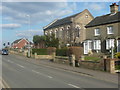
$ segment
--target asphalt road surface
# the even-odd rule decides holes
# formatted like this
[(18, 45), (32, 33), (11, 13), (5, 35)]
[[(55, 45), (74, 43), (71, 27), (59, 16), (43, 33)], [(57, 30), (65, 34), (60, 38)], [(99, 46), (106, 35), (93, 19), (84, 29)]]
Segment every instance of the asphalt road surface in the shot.
[(93, 78), (85, 75), (81, 75), (76, 73), (69, 72), (64, 70), (56, 69), (49, 67), (46, 66), (42, 64), (38, 65), (31, 63), (29, 63), (29, 60), (25, 60), (25, 58), (21, 56), (11, 55), (3, 55), (2, 58), (2, 77), (3, 79), (7, 84), (10, 88), (80, 88), (84, 90), (84, 88), (118, 88), (118, 87), (117, 83), (110, 82)]

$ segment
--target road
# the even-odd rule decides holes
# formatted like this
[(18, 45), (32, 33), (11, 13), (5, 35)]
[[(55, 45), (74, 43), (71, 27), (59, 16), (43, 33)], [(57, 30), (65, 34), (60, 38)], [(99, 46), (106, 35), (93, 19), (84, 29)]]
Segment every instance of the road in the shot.
[(118, 88), (118, 87), (117, 83), (110, 82), (93, 78), (88, 76), (75, 73), (70, 72), (60, 69), (55, 69), (42, 64), (37, 65), (29, 62), (29, 59), (26, 58), (21, 56), (11, 55), (3, 55), (2, 58), (2, 77), (7, 84), (8, 84), (10, 88), (80, 88), (84, 90), (83, 88)]

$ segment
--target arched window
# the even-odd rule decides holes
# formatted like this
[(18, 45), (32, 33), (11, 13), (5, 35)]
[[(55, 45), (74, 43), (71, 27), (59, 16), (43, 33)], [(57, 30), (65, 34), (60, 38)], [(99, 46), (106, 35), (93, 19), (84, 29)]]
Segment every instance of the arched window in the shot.
[(79, 25), (76, 25), (75, 28), (75, 35), (76, 37), (80, 37), (80, 29), (81, 29)]
[(56, 28), (54, 32), (55, 32), (55, 38), (57, 38), (59, 34), (58, 33), (58, 29)]
[(52, 31), (51, 29), (49, 33), (50, 33), (50, 37), (51, 36), (53, 32)]
[(63, 34), (64, 30), (63, 32), (64, 28), (62, 27), (61, 26), (60, 31), (59, 35), (61, 39), (64, 35), (63, 36), (64, 32)]
[(46, 30), (45, 35), (48, 35), (48, 32)]
[(70, 25), (67, 25), (67, 29), (71, 28), (70, 27)]

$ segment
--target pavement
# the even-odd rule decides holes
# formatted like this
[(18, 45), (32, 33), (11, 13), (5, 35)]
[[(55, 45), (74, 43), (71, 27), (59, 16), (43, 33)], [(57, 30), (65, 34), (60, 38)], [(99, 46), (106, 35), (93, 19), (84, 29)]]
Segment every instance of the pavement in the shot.
[(112, 74), (105, 72), (91, 70), (89, 69), (79, 68), (68, 66), (67, 65), (54, 63), (48, 60), (36, 60), (32, 58), (27, 58), (23, 56), (15, 55), (9, 55), (7, 56), (3, 56), (2, 59), (3, 73), (2, 78), (6, 81), (9, 86), (9, 87), (16, 88), (37, 88), (82, 88), (80, 89), (87, 88), (118, 88), (118, 74)]

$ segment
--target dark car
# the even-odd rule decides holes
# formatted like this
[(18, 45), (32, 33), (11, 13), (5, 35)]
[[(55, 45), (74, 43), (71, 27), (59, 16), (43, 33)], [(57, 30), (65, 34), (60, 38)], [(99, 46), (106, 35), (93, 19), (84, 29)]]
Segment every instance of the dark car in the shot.
[(4, 49), (2, 49), (2, 55), (8, 55), (8, 50)]

